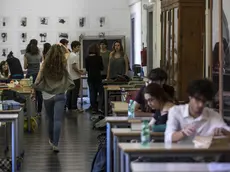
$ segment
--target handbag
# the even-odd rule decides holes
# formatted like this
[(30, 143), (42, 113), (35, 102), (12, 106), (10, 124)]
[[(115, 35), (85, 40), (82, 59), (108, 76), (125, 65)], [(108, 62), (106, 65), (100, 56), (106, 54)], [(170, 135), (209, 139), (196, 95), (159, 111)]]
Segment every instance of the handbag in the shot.
[(74, 89), (75, 85), (67, 70), (65, 70), (62, 79), (58, 81), (49, 79), (48, 78), (44, 76), (43, 71), (39, 71), (41, 72), (39, 81), (37, 81), (31, 86), (38, 91), (43, 91), (54, 95), (64, 93), (68, 90)]

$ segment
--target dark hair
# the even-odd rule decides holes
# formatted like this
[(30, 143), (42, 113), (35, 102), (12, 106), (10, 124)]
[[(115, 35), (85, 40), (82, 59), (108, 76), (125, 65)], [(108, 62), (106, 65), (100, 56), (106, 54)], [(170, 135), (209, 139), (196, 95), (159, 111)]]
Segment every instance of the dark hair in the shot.
[(70, 42), (66, 39), (61, 39), (60, 42), (61, 44), (65, 45), (69, 43)]
[(8, 63), (6, 61), (2, 61), (0, 64), (0, 70), (1, 74), (5, 77), (8, 77), (9, 73), (9, 68), (5, 71), (3, 71), (2, 67), (6, 64)]
[(45, 57), (47, 53), (51, 47), (51, 44), (49, 43), (45, 43), (43, 46), (43, 56), (45, 60)]
[(100, 49), (98, 45), (99, 44), (94, 44), (90, 45), (88, 50), (88, 54), (94, 54), (98, 56), (100, 56)]
[(52, 46), (51, 47), (46, 56), (46, 58), (44, 62), (44, 66), (43, 71), (44, 76), (52, 80), (57, 80), (55, 81), (61, 80), (64, 75), (64, 73), (66, 69), (66, 63), (67, 65), (65, 54), (61, 45), (56, 44)]
[(169, 101), (169, 99), (167, 93), (166, 94), (164, 90), (159, 84), (153, 83), (152, 83), (148, 85), (145, 89), (144, 93), (147, 94), (148, 94), (153, 97), (160, 101), (165, 102)]
[(71, 48), (73, 51), (73, 48), (77, 48), (76, 47), (81, 45), (82, 44), (78, 41), (73, 41), (71, 44)]
[(38, 55), (40, 51), (38, 47), (37, 48), (38, 41), (35, 39), (31, 39), (33, 40), (30, 40), (29, 44), (28, 44), (26, 49), (26, 53), (28, 53), (32, 55)]
[(118, 40), (114, 42), (112, 48), (112, 50), (111, 54), (113, 58), (116, 52), (115, 48), (115, 44), (118, 43), (120, 44), (120, 52), (121, 56), (124, 56), (125, 55), (123, 47), (120, 41), (118, 41)]
[(205, 98), (207, 100), (212, 100), (214, 96), (215, 92), (215, 91), (214, 87), (213, 82), (208, 79), (198, 79), (200, 80), (195, 80), (191, 82), (188, 86), (187, 91), (188, 95), (192, 97), (197, 97), (201, 96)]
[(148, 75), (148, 79), (149, 79), (153, 81), (164, 81), (165, 80), (166, 82), (167, 78), (167, 74), (163, 69), (159, 68), (154, 68), (156, 69), (152, 69), (149, 73)]
[(107, 47), (108, 45), (107, 41), (108, 40), (104, 39), (100, 41), (100, 44), (105, 44)]

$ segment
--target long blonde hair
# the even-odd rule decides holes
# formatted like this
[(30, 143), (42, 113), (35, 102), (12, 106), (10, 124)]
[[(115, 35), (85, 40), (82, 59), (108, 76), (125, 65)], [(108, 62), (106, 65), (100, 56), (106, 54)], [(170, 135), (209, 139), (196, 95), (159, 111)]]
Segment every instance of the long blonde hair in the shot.
[(63, 49), (62, 45), (56, 44), (52, 46), (51, 47), (47, 54), (44, 62), (43, 71), (43, 75), (48, 78), (56, 81), (61, 80), (64, 75), (64, 74), (66, 70), (67, 60), (66, 60), (64, 48)]

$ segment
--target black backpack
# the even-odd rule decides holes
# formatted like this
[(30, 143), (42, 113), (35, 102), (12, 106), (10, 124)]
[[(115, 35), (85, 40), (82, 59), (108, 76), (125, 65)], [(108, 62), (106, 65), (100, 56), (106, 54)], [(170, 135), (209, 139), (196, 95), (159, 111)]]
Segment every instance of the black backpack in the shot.
[(22, 104), (26, 103), (26, 99), (25, 96), (13, 90), (3, 90), (2, 93), (2, 100), (13, 100)]
[(96, 154), (92, 163), (91, 172), (106, 172), (106, 133), (105, 133), (98, 135), (99, 146)]

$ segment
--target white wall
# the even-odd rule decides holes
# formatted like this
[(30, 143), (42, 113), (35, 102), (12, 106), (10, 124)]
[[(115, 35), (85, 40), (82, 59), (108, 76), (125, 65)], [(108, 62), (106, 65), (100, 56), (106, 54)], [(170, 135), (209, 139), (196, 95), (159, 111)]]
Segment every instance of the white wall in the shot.
[[(0, 42), (0, 49), (7, 47), (14, 52), (14, 53), (18, 58), (20, 55), (20, 50), (25, 48), (28, 42), (24, 43), (20, 42), (20, 36), (22, 32), (27, 32), (28, 36), (28, 41), (32, 38), (40, 39), (39, 34), (44, 32), (48, 33), (47, 42), (54, 43), (58, 41), (58, 32), (65, 32), (69, 33), (70, 37), (70, 41), (79, 39), (79, 35), (83, 33), (88, 36), (91, 35), (97, 35), (101, 32), (105, 32), (105, 35), (125, 35), (127, 38), (126, 43), (127, 53), (129, 54), (130, 21), (129, 0), (66, 0), (41, 0), (37, 1), (33, 0), (0, 0), (0, 17), (7, 17), (8, 22), (6, 27), (0, 27), (0, 32), (7, 32), (8, 36), (8, 40), (4, 43)], [(60, 27), (57, 23), (59, 17), (69, 17), (69, 25)], [(49, 17), (49, 22), (48, 26), (40, 26), (38, 17)], [(28, 17), (28, 26), (24, 28), (20, 27), (20, 17)], [(80, 17), (86, 17), (86, 25), (83, 29), (78, 26), (78, 21)], [(101, 28), (99, 25), (99, 17), (106, 17), (106, 22), (105, 26)], [(39, 45), (42, 47), (42, 44)]]
[(142, 15), (141, 16), (142, 10), (142, 2), (140, 1), (134, 1), (130, 2), (130, 9), (131, 17), (134, 17), (135, 19), (135, 58), (134, 63), (137, 64), (141, 64), (141, 57), (140, 53), (142, 46)]

